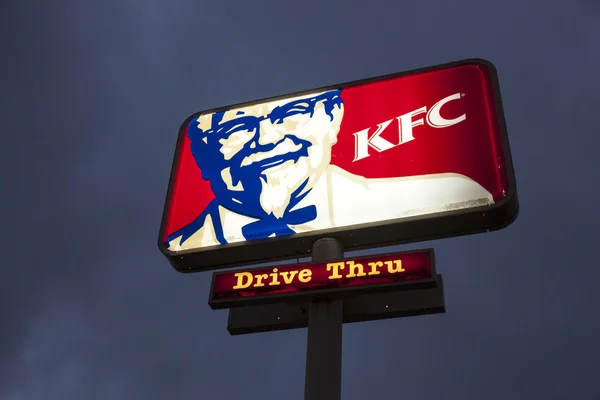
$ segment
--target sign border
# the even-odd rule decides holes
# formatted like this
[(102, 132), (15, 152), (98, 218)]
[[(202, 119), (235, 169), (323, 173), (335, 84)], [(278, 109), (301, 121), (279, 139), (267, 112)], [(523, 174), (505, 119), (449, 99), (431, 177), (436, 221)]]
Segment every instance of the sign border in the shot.
[[(417, 69), (287, 94), (279, 96), (200, 111), (189, 116), (180, 127), (159, 232), (158, 247), (177, 271), (185, 273), (208, 271), (309, 256), (313, 242), (322, 238), (334, 238), (343, 244), (345, 251), (352, 251), (488, 232), (507, 227), (518, 217), (519, 209), (516, 182), (499, 84), (497, 70), (491, 62), (480, 58), (470, 58), (463, 60)], [(232, 108), (277, 100), (294, 96), (299, 96), (313, 92), (339, 89), (460, 66), (469, 64), (485, 66), (489, 71), (494, 99), (508, 185), (506, 196), (498, 202), (491, 205), (441, 212), (419, 216), (400, 218), (277, 237), (210, 246), (203, 249), (195, 249), (174, 251), (168, 250), (163, 242), (169, 207), (171, 201), (177, 163), (180, 155), (186, 127), (191, 120), (202, 114), (217, 112)]]
[(249, 272), (260, 269), (296, 266), (300, 269), (304, 266), (318, 264), (333, 263), (351, 260), (358, 261), (380, 257), (397, 256), (418, 253), (427, 253), (430, 261), (431, 278), (401, 281), (401, 280), (375, 284), (367, 284), (359, 286), (351, 286), (323, 289), (317, 289), (287, 293), (267, 294), (249, 297), (230, 298), (213, 300), (214, 287), (217, 275), (234, 273), (239, 270), (230, 270), (213, 273), (209, 294), (208, 303), (212, 310), (263, 304), (279, 303), (291, 301), (296, 302), (304, 302), (322, 299), (340, 298), (376, 292), (384, 292), (390, 290), (399, 290), (435, 287), (437, 274), (435, 260), (435, 253), (433, 248), (381, 254), (352, 258), (348, 257), (329, 261), (325, 261), (280, 265), (269, 267), (261, 267), (250, 269), (240, 269), (239, 272)]

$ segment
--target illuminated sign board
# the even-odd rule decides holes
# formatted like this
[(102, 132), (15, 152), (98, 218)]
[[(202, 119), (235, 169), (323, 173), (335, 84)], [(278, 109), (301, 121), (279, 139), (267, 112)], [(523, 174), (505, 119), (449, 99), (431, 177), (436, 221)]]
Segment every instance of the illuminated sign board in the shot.
[(200, 112), (189, 117), (180, 129), (159, 238), (159, 247), (178, 271), (187, 272), (208, 270), (309, 255), (313, 241), (326, 237), (336, 238), (349, 250), (396, 244), (489, 231), (505, 227), (516, 218), (518, 207), (515, 181), (495, 68), (488, 61), (475, 59), (439, 66)]
[(311, 300), (317, 297), (352, 295), (374, 290), (380, 292), (389, 289), (397, 289), (400, 285), (414, 287), (418, 285), (425, 287), (435, 285), (435, 268), (434, 253), (432, 249), (426, 250), (313, 263), (285, 265), (274, 267), (264, 267), (246, 270), (238, 270), (214, 273), (209, 298), (209, 305), (214, 309), (287, 301)]

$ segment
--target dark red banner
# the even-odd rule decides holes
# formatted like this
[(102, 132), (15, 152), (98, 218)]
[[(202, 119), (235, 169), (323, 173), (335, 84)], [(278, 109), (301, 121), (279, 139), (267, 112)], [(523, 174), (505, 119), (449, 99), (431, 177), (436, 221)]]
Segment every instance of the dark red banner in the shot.
[(400, 284), (428, 281), (435, 279), (434, 254), (433, 250), (401, 253), (315, 263), (300, 264), (232, 271), (214, 274), (209, 301), (212, 309), (253, 304), (257, 300), (277, 302), (283, 297), (312, 296), (327, 293), (341, 293), (350, 289), (383, 288)]

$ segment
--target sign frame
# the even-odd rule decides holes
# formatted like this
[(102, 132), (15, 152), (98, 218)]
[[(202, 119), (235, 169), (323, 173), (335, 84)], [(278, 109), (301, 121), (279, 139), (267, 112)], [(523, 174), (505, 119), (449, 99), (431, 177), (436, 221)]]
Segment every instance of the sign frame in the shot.
[[(258, 267), (260, 268), (222, 271), (213, 273), (209, 294), (208, 303), (212, 310), (267, 304), (289, 302), (307, 302), (324, 299), (334, 299), (371, 293), (378, 292), (432, 288), (436, 286), (436, 272), (435, 253), (433, 248), (422, 249), (365, 256), (352, 258), (348, 257), (334, 260), (281, 265), (270, 267)], [(383, 283), (322, 289), (316, 289), (299, 292), (268, 294), (258, 296), (222, 299), (213, 300), (216, 277), (221, 274), (240, 272), (251, 272), (256, 269), (275, 268), (294, 266), (298, 268), (308, 265), (333, 263), (351, 260), (357, 262), (367, 259), (373, 259), (378, 257), (399, 256), (415, 253), (428, 253), (430, 265), (430, 277), (424, 279), (400, 280)]]
[[(189, 116), (180, 127), (159, 232), (158, 247), (177, 271), (185, 273), (227, 269), (244, 265), (248, 266), (263, 263), (309, 256), (314, 242), (322, 238), (333, 238), (340, 241), (347, 252), (378, 247), (383, 247), (487, 232), (502, 229), (510, 225), (518, 217), (519, 207), (516, 182), (499, 84), (497, 70), (491, 62), (480, 58), (471, 58), (464, 60), (333, 85), (242, 103), (200, 111)], [(417, 216), (393, 219), (269, 238), (210, 246), (202, 249), (171, 251), (164, 244), (164, 233), (175, 180), (178, 162), (187, 126), (191, 120), (202, 114), (218, 112), (233, 108), (266, 102), (274, 101), (293, 96), (300, 96), (317, 91), (325, 91), (372, 83), (379, 81), (450, 68), (469, 64), (482, 65), (488, 69), (495, 103), (496, 116), (504, 160), (507, 182), (507, 193), (501, 200), (493, 204), (464, 209), (447, 211)]]

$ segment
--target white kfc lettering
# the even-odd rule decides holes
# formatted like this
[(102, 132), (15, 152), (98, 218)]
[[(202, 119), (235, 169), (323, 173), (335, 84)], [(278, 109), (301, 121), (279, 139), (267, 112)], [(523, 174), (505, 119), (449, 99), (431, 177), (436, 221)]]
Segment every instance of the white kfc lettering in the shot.
[(397, 117), (399, 130), (399, 135), (398, 142), (395, 144), (385, 139), (380, 136), (390, 124), (392, 120), (386, 121), (377, 125), (377, 128), (373, 134), (369, 136), (370, 127), (353, 134), (355, 138), (355, 156), (353, 162), (369, 157), (369, 148), (373, 148), (378, 152), (382, 152), (411, 141), (415, 139), (413, 135), (413, 128), (424, 124), (424, 119), (420, 118), (415, 120), (412, 119), (421, 114), (426, 113), (425, 119), (430, 126), (434, 128), (444, 128), (458, 124), (466, 119), (466, 114), (450, 120), (446, 119), (441, 116), (441, 108), (447, 103), (461, 98), (461, 94), (457, 93), (438, 101), (428, 112), (426, 105), (413, 111)]
[(438, 102), (431, 108), (427, 114), (426, 118), (429, 125), (435, 128), (443, 128), (451, 126), (459, 123), (466, 120), (466, 114), (462, 114), (462, 115), (454, 119), (450, 120), (445, 119), (440, 115), (440, 111), (441, 107), (450, 101), (459, 99), (462, 95), (460, 93), (456, 93), (443, 99)]
[(380, 152), (390, 149), (398, 145), (394, 144), (379, 136), (390, 124), (393, 120), (389, 120), (382, 123), (378, 124), (376, 131), (369, 137), (368, 132), (371, 128), (367, 128), (361, 131), (354, 133), (355, 139), (355, 161), (369, 156), (368, 148), (371, 147)]
[(412, 129), (417, 126), (424, 125), (424, 120), (421, 118), (413, 122), (413, 117), (426, 112), (426, 107), (422, 107), (412, 112), (403, 115), (397, 118), (399, 123), (399, 140), (398, 145), (406, 143), (410, 141), (414, 140), (413, 133)]

